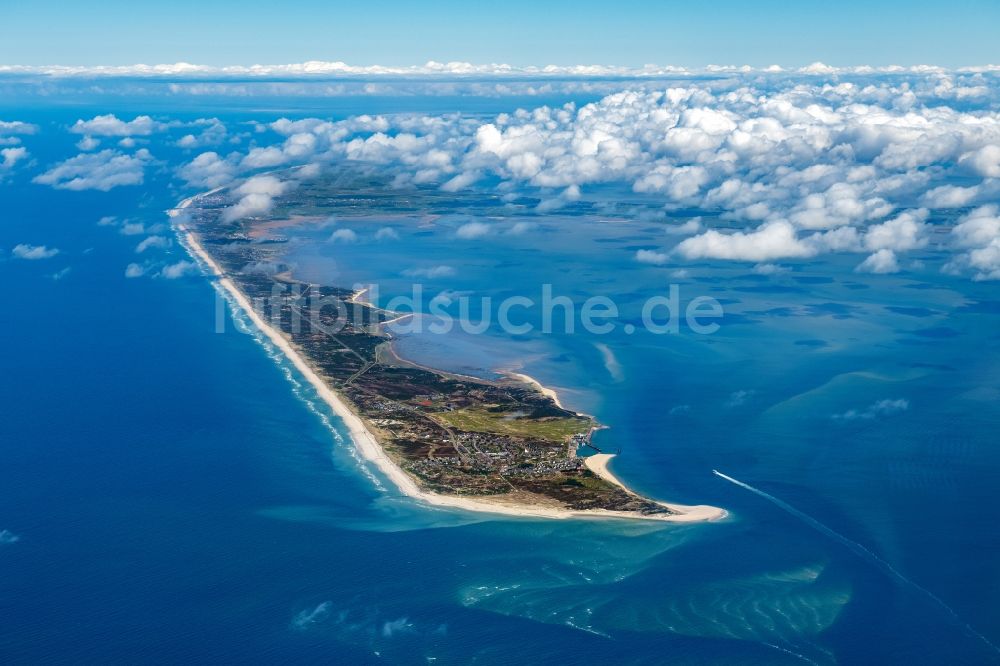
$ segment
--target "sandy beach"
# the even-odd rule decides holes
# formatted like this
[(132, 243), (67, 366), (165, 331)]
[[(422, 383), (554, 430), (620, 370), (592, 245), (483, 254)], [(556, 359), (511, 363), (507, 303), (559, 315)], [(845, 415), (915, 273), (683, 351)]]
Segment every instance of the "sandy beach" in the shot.
[[(727, 512), (720, 508), (707, 505), (681, 505), (654, 500), (650, 500), (676, 512), (676, 516), (671, 516), (675, 522), (692, 522), (721, 520), (727, 516)], [(615, 455), (600, 453), (586, 457), (584, 461), (587, 467), (598, 476), (605, 480), (618, 486), (630, 494), (636, 494), (612, 473), (608, 466)]]
[(566, 409), (560, 401), (558, 393), (553, 389), (545, 386), (529, 375), (511, 371), (506, 371), (501, 374), (531, 385), (544, 395), (548, 397), (561, 409)]
[[(496, 500), (476, 499), (448, 496), (423, 491), (408, 474), (388, 457), (374, 435), (340, 397), (320, 377), (284, 334), (267, 323), (254, 309), (249, 301), (202, 246), (195, 234), (181, 222), (174, 223), (183, 246), (214, 275), (219, 278), (219, 283), (256, 327), (275, 345), (313, 387), (321, 399), (341, 418), (348, 430), (352, 441), (364, 458), (372, 463), (405, 495), (433, 506), (459, 509), (475, 512), (534, 518), (560, 519), (579, 518), (609, 518), (655, 520), (671, 522), (689, 522), (718, 520), (726, 515), (725, 510), (706, 506), (686, 506), (660, 503), (676, 513), (660, 516), (602, 510), (575, 511), (557, 508), (511, 504)], [(614, 456), (601, 454), (587, 459), (587, 466), (598, 475), (634, 494), (607, 470), (607, 460)], [(217, 189), (185, 199), (167, 214), (173, 219), (200, 197), (209, 195), (223, 188)], [(531, 384), (558, 402), (556, 393), (526, 375), (509, 374)], [(600, 459), (591, 464), (593, 458)]]

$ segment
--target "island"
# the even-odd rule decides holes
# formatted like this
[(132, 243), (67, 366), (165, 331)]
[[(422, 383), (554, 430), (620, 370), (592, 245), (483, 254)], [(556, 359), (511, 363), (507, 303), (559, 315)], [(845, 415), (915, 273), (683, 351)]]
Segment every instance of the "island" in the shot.
[[(225, 213), (238, 199), (232, 188), (219, 188), (187, 199), (168, 213), (181, 243), (271, 343), (275, 345), (345, 424), (354, 446), (405, 494), (428, 504), (480, 512), (544, 518), (605, 517), (686, 522), (718, 520), (726, 516), (725, 510), (709, 506), (686, 506), (654, 500), (633, 492), (607, 469), (612, 455), (599, 451), (590, 440), (599, 425), (592, 417), (564, 408), (553, 393), (525, 375), (512, 374), (494, 381), (417, 366), (396, 354), (385, 323), (397, 316), (365, 301), (363, 291), (303, 282), (281, 260), (281, 237), (275, 234), (284, 226), (302, 222), (286, 208), (279, 214), (233, 218)], [(303, 312), (309, 298), (326, 304), (320, 311)], [(315, 217), (317, 200), (306, 206)]]

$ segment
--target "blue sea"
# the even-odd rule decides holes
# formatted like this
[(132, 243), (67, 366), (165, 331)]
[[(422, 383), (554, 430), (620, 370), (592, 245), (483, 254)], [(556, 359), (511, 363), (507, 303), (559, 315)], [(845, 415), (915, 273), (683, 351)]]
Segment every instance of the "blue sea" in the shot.
[[(0, 349), (0, 531), (0, 659), (6, 663), (215, 663), (602, 664), (992, 663), (1000, 657), (1000, 524), (997, 520), (1000, 307), (995, 284), (942, 275), (930, 250), (921, 269), (890, 276), (853, 274), (854, 261), (834, 255), (764, 276), (738, 264), (697, 263), (681, 274), (631, 261), (635, 248), (656, 244), (649, 222), (634, 221), (610, 228), (599, 219), (556, 214), (539, 221), (552, 242), (482, 240), (457, 260), (441, 241), (410, 242), (415, 227), (397, 219), (401, 244), (305, 249), (297, 261), (306, 268), (334, 260), (346, 283), (378, 282), (385, 300), (409, 288), (398, 268), (453, 263), (457, 274), (436, 286), (480, 294), (537, 296), (540, 282), (580, 300), (592, 294), (625, 295), (631, 304), (678, 283), (684, 300), (711, 295), (726, 308), (717, 334), (505, 335), (494, 327), (485, 336), (403, 336), (399, 348), (421, 362), (479, 375), (515, 366), (558, 389), (567, 406), (595, 415), (605, 426), (596, 443), (620, 452), (613, 470), (637, 490), (666, 500), (726, 507), (726, 522), (684, 526), (622, 521), (535, 521), (430, 509), (406, 499), (355, 455), (340, 425), (287, 364), (223, 304), (208, 277), (125, 279), (141, 237), (97, 221), (110, 216), (156, 230), (185, 191), (172, 176), (183, 150), (164, 142), (142, 185), (101, 192), (51, 189), (18, 172), (1, 184), (0, 277), (4, 284)], [(0, 116), (36, 123), (31, 156), (43, 166), (77, 154), (68, 126), (99, 114), (217, 117), (232, 126), (252, 120), (410, 110), (496, 114), (524, 104), (512, 98), (270, 99), (123, 97), (88, 91), (67, 99), (40, 95), (2, 101)], [(9, 251), (20, 242), (61, 249), (46, 261), (14, 261)], [(340, 220), (362, 236), (373, 220)], [(164, 260), (187, 259), (175, 241)]]

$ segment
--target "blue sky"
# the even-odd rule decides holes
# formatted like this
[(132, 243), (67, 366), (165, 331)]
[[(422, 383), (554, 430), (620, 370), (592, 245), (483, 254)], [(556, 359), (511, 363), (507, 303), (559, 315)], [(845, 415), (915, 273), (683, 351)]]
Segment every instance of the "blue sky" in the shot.
[(776, 0), (693, 2), (620, 0), (616, 2), (511, 0), (500, 3), (437, 1), (419, 3), (390, 0), (358, 2), (191, 1), (151, 2), (107, 0), (97, 3), (44, 0), (3, 0), (0, 4), (0, 64), (55, 64), (78, 65), (152, 63), (184, 61), (210, 65), (301, 62), (307, 60), (340, 60), (353, 64), (411, 65), (431, 61), (505, 62), (512, 65), (593, 63), (635, 66), (650, 63), (696, 67), (708, 64), (801, 65), (819, 60), (834, 65), (932, 64), (958, 66), (1000, 62), (1000, 43), (994, 32), (1000, 21), (1000, 3), (993, 0), (901, 1), (780, 1)]

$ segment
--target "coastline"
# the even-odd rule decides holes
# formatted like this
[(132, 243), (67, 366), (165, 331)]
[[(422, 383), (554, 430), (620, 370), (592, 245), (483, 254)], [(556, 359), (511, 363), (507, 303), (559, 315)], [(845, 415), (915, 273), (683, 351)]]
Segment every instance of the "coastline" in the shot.
[[(253, 324), (268, 338), (296, 368), (322, 399), (347, 426), (351, 440), (364, 458), (375, 465), (404, 495), (436, 507), (460, 509), (473, 512), (532, 518), (562, 519), (579, 518), (615, 518), (633, 520), (651, 520), (680, 523), (720, 520), (728, 514), (717, 507), (676, 505), (651, 500), (675, 512), (668, 515), (644, 515), (630, 512), (605, 510), (575, 510), (530, 506), (480, 498), (476, 499), (443, 495), (422, 490), (414, 480), (386, 454), (374, 435), (338, 394), (325, 383), (308, 362), (282, 333), (266, 322), (254, 309), (250, 302), (204, 248), (194, 233), (182, 223), (175, 223), (174, 226), (187, 252), (206, 266)], [(225, 188), (216, 189), (186, 198), (167, 213), (172, 220), (200, 197), (212, 194)], [(559, 404), (556, 393), (526, 375), (506, 373), (534, 386)], [(606, 470), (606, 460), (600, 467), (607, 480), (618, 485), (631, 494), (637, 495)], [(590, 469), (589, 458), (584, 461)], [(592, 468), (596, 475), (603, 475)]]
[[(725, 518), (728, 514), (724, 509), (707, 505), (682, 505), (664, 502), (652, 498), (651, 501), (677, 512), (678, 519), (674, 522), (687, 522), (716, 521)], [(636, 493), (621, 481), (608, 467), (615, 454), (597, 453), (584, 458), (584, 463), (594, 474), (607, 481), (618, 486), (629, 494), (636, 495)]]
[(466, 380), (489, 383), (496, 380), (486, 379), (481, 377), (433, 368), (403, 357), (396, 351), (395, 344), (397, 338), (393, 337), (392, 332), (384, 332), (387, 336), (387, 341), (381, 349), (390, 357), (392, 365), (403, 367), (410, 367), (461, 380)]
[(567, 409), (561, 402), (557, 391), (540, 383), (537, 379), (529, 375), (513, 371), (501, 371), (500, 374), (531, 385), (544, 395), (552, 399), (556, 406), (562, 409)]

